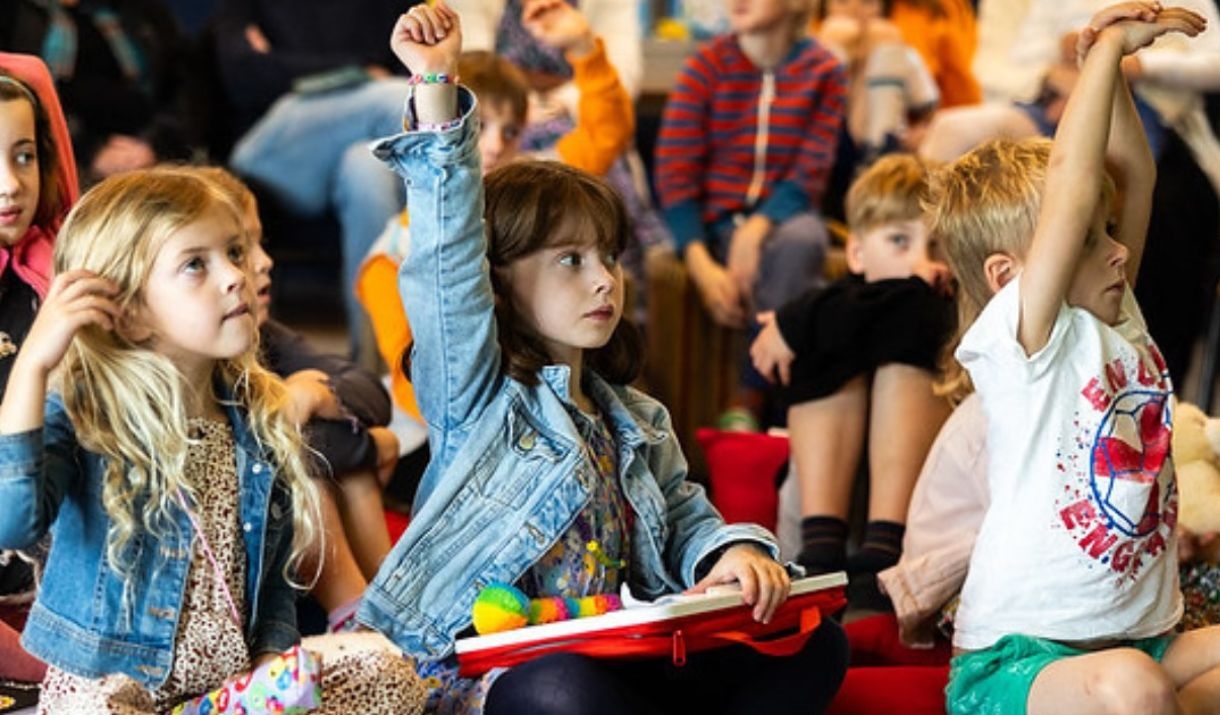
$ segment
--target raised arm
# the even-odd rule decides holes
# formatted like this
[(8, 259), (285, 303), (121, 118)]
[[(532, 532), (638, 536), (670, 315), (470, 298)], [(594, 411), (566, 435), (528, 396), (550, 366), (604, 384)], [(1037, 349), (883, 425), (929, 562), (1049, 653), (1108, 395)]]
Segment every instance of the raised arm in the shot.
[[(1193, 13), (1177, 9), (1163, 10), (1157, 3), (1124, 3), (1099, 12), (1080, 34), (1081, 49), (1086, 53), (1080, 76), (1061, 119), (1050, 158), (1037, 226), (1021, 277), (1021, 313), (1018, 337), (1025, 351), (1032, 354), (1045, 345), (1076, 270), (1100, 200), (1107, 150), (1113, 148), (1114, 158), (1126, 164), (1125, 169), (1142, 164), (1148, 157), (1139, 155), (1140, 149), (1114, 146), (1110, 134), (1117, 131), (1130, 144), (1147, 144), (1142, 131), (1136, 132), (1124, 103), (1129, 102), (1119, 68), (1120, 60), (1165, 33), (1174, 30), (1197, 35), (1203, 20)], [(1147, 208), (1138, 208), (1139, 197), (1131, 196), (1123, 212), (1126, 226), (1118, 238), (1131, 240), (1129, 234), (1146, 225)], [(1141, 241), (1133, 250), (1143, 250)]]
[(523, 6), (522, 24), (539, 43), (562, 50), (573, 69), (575, 86), (579, 93), (575, 127), (559, 139), (556, 148), (560, 160), (596, 175), (604, 175), (629, 144), (634, 132), (635, 119), (632, 101), (607, 53), (604, 39), (595, 36), (588, 20), (580, 11), (562, 0), (526, 0)]

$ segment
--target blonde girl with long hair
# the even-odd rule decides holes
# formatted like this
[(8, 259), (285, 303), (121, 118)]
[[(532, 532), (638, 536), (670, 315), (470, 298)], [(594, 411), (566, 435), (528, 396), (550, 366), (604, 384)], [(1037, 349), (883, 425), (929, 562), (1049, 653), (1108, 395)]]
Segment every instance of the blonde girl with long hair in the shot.
[[(318, 497), (307, 473), (300, 433), (283, 409), (287, 399), (283, 382), (258, 365), (254, 293), (238, 206), (214, 183), (178, 170), (157, 169), (120, 175), (102, 182), (81, 199), (62, 227), (54, 252), (55, 277), (16, 363), (0, 411), (0, 499), (8, 506), (0, 520), (0, 546), (23, 548), (50, 531), (54, 537), (46, 574), (22, 638), (26, 649), (49, 664), (39, 707), (41, 712), (162, 712), (261, 664), (296, 644), (295, 589), (308, 585), (314, 575), (296, 569), (319, 538)], [(342, 667), (323, 678), (323, 711), (371, 711), (346, 686)], [(363, 684), (370, 697), (389, 698), (388, 692)]]

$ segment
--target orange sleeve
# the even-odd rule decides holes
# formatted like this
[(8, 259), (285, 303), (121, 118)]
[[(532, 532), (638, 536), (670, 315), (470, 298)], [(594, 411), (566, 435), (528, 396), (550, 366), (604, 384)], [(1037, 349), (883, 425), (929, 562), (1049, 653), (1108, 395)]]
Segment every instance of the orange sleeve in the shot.
[(946, 15), (934, 18), (928, 11), (900, 1), (894, 4), (890, 19), (899, 28), (905, 42), (917, 51), (932, 74), (940, 91), (940, 107), (948, 107), (980, 103), (982, 99), (981, 86), (973, 74), (972, 65), (977, 39), (974, 14), (966, 0), (941, 0)]
[(560, 159), (565, 163), (595, 175), (604, 175), (629, 145), (633, 137), (635, 117), (632, 101), (607, 56), (601, 38), (596, 38), (594, 51), (583, 58), (574, 58), (569, 54), (568, 59), (573, 68), (574, 82), (579, 92), (577, 125), (557, 141), (556, 150)]
[(398, 264), (387, 254), (375, 254), (365, 261), (358, 274), (355, 283), (355, 293), (370, 319), (378, 351), (389, 368), (391, 381), (391, 395), (396, 406), (418, 419), (422, 419), (413, 388), (407, 376), (403, 373), (401, 357), (412, 341), (411, 329), (398, 290)]

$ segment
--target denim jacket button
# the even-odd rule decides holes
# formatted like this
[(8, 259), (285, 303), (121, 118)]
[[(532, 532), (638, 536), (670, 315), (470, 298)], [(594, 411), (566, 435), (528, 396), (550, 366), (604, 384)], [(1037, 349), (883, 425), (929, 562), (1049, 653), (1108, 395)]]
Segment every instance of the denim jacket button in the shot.
[(533, 432), (527, 432), (518, 439), (518, 446), (523, 450), (529, 451), (533, 449), (536, 443), (537, 435)]
[(243, 531), (248, 533), (252, 531), (252, 524), (249, 522), (244, 522), (242, 526)]
[(256, 474), (261, 473), (262, 469), (262, 463), (257, 462), (252, 465), (252, 471)]

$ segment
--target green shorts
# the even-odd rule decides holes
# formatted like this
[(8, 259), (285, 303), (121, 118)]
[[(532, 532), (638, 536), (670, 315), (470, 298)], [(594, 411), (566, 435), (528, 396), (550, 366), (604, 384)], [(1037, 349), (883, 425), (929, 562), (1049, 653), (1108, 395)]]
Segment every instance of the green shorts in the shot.
[[(951, 715), (1025, 713), (1030, 690), (1035, 679), (1043, 668), (1058, 660), (1094, 652), (1068, 646), (1054, 641), (1019, 635), (1009, 635), (1002, 638), (989, 648), (960, 654), (952, 659), (946, 695), (947, 710)], [(1142, 651), (1160, 663), (1172, 640), (1171, 635), (1129, 641), (1123, 645)]]

